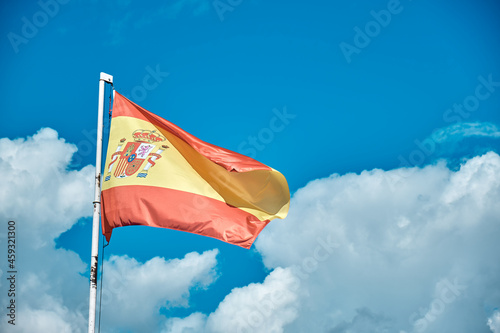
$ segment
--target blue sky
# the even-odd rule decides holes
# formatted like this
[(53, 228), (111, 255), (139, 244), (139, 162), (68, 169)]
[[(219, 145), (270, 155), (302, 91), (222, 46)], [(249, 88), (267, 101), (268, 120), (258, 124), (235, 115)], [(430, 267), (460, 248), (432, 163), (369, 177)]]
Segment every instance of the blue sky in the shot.
[[(291, 296), (260, 324), (242, 316), (258, 332), (299, 332), (305, 329), (321, 332), (373, 331), (420, 332), (425, 322), (425, 331), (451, 331), (464, 326), (456, 317), (465, 312), (470, 331), (499, 332), (499, 265), (477, 259), (483, 254), (496, 252), (499, 245), (480, 236), (500, 236), (498, 201), (483, 201), (500, 197), (496, 170), (500, 135), (500, 38), (500, 7), (496, 0), (464, 1), (276, 1), (240, 0), (108, 1), (39, 1), (2, 2), (0, 80), (3, 148), (0, 167), (13, 178), (3, 180), (1, 217), (18, 219), (20, 236), (35, 244), (29, 227), (37, 223), (50, 231), (41, 234), (38, 247), (26, 247), (19, 267), (41, 279), (52, 274), (28, 259), (30, 252), (40, 250), (40, 261), (73, 260), (66, 273), (72, 287), (52, 285), (44, 294), (75, 317), (57, 313), (59, 321), (50, 322), (49, 310), (27, 296), (22, 312), (38, 318), (37, 326), (78, 332), (87, 318), (65, 291), (75, 287), (86, 298), (92, 205), (84, 175), (92, 175), (91, 166), (95, 164), (95, 137), (99, 72), (112, 74), (116, 91), (208, 142), (249, 155), (285, 174), (293, 197), (290, 215), (285, 221), (274, 221), (263, 232), (250, 251), (212, 239), (175, 231), (140, 227), (118, 228), (104, 254), (111, 271), (127, 266), (148, 272), (146, 263), (154, 257), (164, 258), (164, 272), (173, 272), (171, 258), (190, 262), (199, 257), (185, 256), (194, 251), (205, 264), (189, 280), (187, 270), (177, 274), (188, 282), (180, 296), (160, 292), (148, 315), (151, 331), (182, 332), (182, 327), (209, 332), (234, 332), (234, 326), (221, 324), (224, 312), (235, 318), (240, 314), (227, 310), (247, 304), (244, 295), (272, 290), (275, 282)], [(432, 229), (419, 229), (411, 236), (424, 240), (407, 251), (410, 257), (422, 255), (421, 246), (439, 243), (442, 262), (461, 257), (445, 272), (437, 271), (439, 261), (412, 263), (407, 272), (429, 272), (418, 277), (403, 274), (397, 287), (402, 295), (410, 286), (424, 296), (408, 293), (405, 311), (358, 297), (356, 291), (365, 288), (365, 296), (379, 288), (357, 276), (373, 253), (381, 253), (392, 263), (401, 261), (395, 249), (385, 249), (387, 223), (393, 218), (401, 229), (421, 222)], [(331, 230), (341, 249), (360, 246), (356, 259), (334, 252), (299, 289), (311, 295), (302, 295), (287, 284), (294, 277), (291, 267), (303, 264), (325, 230)], [(449, 306), (434, 320), (408, 321), (409, 317), (437, 299), (432, 290), (456, 278), (477, 291), (490, 282), (489, 293), (468, 294)], [(61, 192), (61, 187), (73, 194), (73, 212), (55, 207), (53, 212), (39, 211), (38, 198)], [(103, 313), (103, 325), (111, 332), (135, 332), (139, 329), (119, 323), (117, 314)], [(394, 267), (380, 264), (372, 275), (390, 282)], [(475, 255), (460, 257), (460, 239), (478, 251)], [(57, 172), (59, 186), (40, 187), (54, 177), (43, 172), (44, 168)], [(40, 181), (22, 185), (23, 171), (36, 173)], [(397, 180), (384, 187), (374, 180), (381, 175)], [(462, 274), (467, 266), (477, 270), (476, 279)], [(436, 226), (458, 213), (460, 222)], [(328, 298), (315, 297), (314, 285), (320, 286)], [(336, 231), (351, 229), (347, 237), (345, 245)], [(342, 304), (329, 301), (338, 297), (335, 291), (346, 295)], [(28, 332), (35, 319), (16, 328)], [(125, 301), (111, 292), (109, 303)], [(52, 223), (49, 218), (55, 211), (64, 215)], [(449, 208), (465, 190), (457, 209)], [(465, 300), (483, 304), (471, 310)], [(140, 298), (149, 295), (147, 290), (133, 295)], [(337, 268), (343, 269), (338, 288)], [(370, 221), (378, 221), (379, 229), (374, 230)], [(491, 272), (482, 281), (480, 272)], [(29, 188), (38, 195), (25, 195)], [(24, 166), (33, 157), (33, 166)]]

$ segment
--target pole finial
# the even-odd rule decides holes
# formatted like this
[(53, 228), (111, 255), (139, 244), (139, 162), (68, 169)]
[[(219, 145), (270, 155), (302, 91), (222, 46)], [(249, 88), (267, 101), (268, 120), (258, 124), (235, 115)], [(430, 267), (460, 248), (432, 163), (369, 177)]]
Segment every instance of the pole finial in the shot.
[(113, 84), (113, 76), (103, 72), (101, 72), (100, 75), (100, 80), (102, 80), (108, 83)]

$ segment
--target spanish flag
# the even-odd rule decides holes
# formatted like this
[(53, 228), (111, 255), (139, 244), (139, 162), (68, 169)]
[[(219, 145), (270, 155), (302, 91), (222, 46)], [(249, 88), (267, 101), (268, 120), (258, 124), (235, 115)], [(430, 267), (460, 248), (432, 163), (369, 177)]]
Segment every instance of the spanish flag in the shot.
[(102, 231), (109, 242), (113, 228), (132, 225), (140, 225), (174, 229), (211, 237), (249, 249), (260, 232), (273, 218), (284, 218), (288, 212), (290, 197), (287, 181), (281, 173), (251, 158), (202, 141), (168, 121), (148, 111), (115, 92), (112, 119), (102, 186)]

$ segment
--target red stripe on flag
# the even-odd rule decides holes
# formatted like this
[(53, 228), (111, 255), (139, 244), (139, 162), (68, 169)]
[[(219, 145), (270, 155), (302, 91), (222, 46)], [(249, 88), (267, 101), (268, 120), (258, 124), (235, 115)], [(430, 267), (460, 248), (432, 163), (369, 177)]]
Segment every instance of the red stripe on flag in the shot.
[(113, 228), (130, 225), (140, 225), (166, 228), (194, 233), (218, 239), (248, 249), (261, 231), (270, 221), (260, 221), (257, 217), (238, 208), (229, 205), (221, 201), (200, 195), (182, 191), (159, 187), (134, 185), (113, 187), (102, 192), (102, 227), (103, 233), (109, 242)]

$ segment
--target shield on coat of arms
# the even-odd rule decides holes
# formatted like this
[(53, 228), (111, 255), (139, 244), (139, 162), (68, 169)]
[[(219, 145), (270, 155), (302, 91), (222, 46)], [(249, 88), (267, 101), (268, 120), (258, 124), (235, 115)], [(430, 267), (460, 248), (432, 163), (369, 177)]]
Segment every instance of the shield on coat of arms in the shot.
[(115, 171), (113, 175), (117, 178), (123, 178), (131, 176), (139, 170), (142, 164), (155, 147), (155, 145), (142, 142), (128, 142), (121, 156)]

